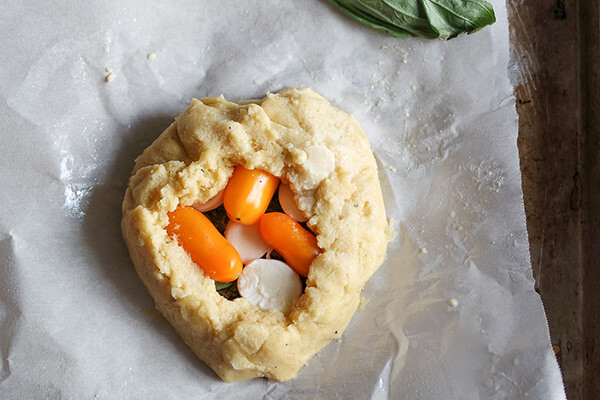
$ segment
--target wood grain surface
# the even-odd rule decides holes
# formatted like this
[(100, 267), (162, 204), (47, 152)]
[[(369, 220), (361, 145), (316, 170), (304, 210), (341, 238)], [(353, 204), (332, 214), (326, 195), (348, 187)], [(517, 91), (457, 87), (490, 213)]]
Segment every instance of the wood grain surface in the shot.
[(540, 294), (548, 317), (551, 338), (563, 376), (568, 399), (572, 400), (600, 398), (600, 364), (599, 360), (600, 308), (600, 233), (599, 229), (600, 169), (598, 161), (600, 136), (600, 50), (600, 2), (596, 0), (508, 0), (513, 69), (516, 88), (516, 105), (519, 116), (519, 147), (527, 224), (530, 239), (531, 259), (537, 290)]

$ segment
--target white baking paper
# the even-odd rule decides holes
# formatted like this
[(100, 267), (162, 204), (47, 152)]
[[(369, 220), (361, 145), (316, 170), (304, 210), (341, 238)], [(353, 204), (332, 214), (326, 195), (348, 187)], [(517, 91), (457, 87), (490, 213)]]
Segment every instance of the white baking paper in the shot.
[[(446, 42), (393, 38), (355, 22), (324, 0), (301, 1), (68, 1), (56, 2), (5, 0), (0, 6), (0, 92), (1, 130), (0, 293), (1, 353), (0, 396), (4, 399), (455, 399), (565, 399), (562, 381), (551, 347), (542, 303), (533, 289), (516, 142), (517, 124), (512, 88), (507, 75), (509, 47), (507, 16), (503, 1), (493, 1), (499, 22), (477, 33)], [(223, 94), (230, 100), (256, 98), (289, 86), (310, 87), (359, 120), (369, 137), (378, 161), (387, 210), (397, 232), (384, 264), (364, 289), (365, 307), (357, 313), (341, 339), (330, 344), (304, 366), (296, 379), (282, 384), (261, 379), (231, 384), (223, 383), (183, 343), (153, 307), (153, 302), (135, 274), (120, 233), (120, 205), (134, 158), (162, 132), (193, 98)]]

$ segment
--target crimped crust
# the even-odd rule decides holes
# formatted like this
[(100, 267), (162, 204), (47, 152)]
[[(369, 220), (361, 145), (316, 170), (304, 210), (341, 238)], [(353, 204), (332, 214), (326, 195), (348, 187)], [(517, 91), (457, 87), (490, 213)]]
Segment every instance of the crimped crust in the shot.
[[(333, 107), (322, 97), (310, 90), (290, 88), (268, 95), (264, 99), (234, 103), (218, 97), (195, 100), (136, 161), (123, 204), (122, 231), (138, 274), (155, 300), (157, 309), (167, 318), (190, 348), (225, 381), (234, 381), (263, 376), (273, 380), (284, 381), (294, 378), (301, 366), (332, 339), (340, 337), (359, 305), (360, 290), (383, 261), (389, 234), (375, 160), (366, 137), (358, 123), (349, 115)], [(234, 168), (238, 163), (249, 169), (263, 169), (288, 182), (297, 196), (299, 208), (310, 217), (308, 225), (317, 236), (319, 246), (323, 251), (312, 264), (304, 292), (286, 315), (277, 310), (263, 310), (240, 298), (230, 301), (217, 293), (214, 283), (166, 233), (167, 213), (178, 206), (207, 201), (224, 188)]]

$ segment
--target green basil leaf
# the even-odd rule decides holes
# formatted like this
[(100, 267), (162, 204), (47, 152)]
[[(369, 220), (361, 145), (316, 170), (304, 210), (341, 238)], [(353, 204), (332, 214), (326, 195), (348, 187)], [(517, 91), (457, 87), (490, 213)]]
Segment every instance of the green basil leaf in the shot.
[(495, 14), (491, 4), (483, 0), (330, 0), (343, 11), (357, 20), (367, 25), (397, 37), (406, 37), (417, 36), (429, 39), (441, 38), (450, 39), (462, 33), (472, 33), (495, 22)]
[(231, 286), (232, 286), (235, 281), (229, 282), (224, 282), (226, 283), (220, 282), (215, 282), (216, 289), (217, 291), (225, 289)]

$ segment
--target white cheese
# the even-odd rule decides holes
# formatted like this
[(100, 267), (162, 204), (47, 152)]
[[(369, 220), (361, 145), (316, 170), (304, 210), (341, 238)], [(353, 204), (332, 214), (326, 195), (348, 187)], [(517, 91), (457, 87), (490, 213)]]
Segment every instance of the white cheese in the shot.
[(307, 221), (307, 219), (297, 206), (294, 194), (288, 185), (282, 183), (279, 188), (278, 192), (278, 196), (279, 202), (284, 212), (288, 215), (294, 219), (299, 222), (303, 222)]
[(294, 300), (300, 297), (303, 290), (300, 278), (288, 265), (281, 261), (270, 259), (257, 259), (244, 268), (238, 280), (238, 290), (241, 296), (249, 301), (250, 303), (263, 309), (278, 309), (285, 313), (291, 306)]
[(235, 247), (239, 254), (243, 263), (245, 264), (263, 256), (270, 248), (269, 244), (265, 243), (260, 233), (259, 224), (245, 225), (231, 221), (230, 220), (225, 230), (225, 238)]

